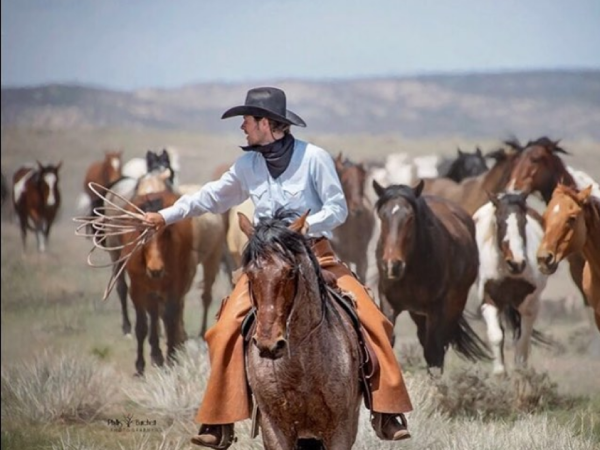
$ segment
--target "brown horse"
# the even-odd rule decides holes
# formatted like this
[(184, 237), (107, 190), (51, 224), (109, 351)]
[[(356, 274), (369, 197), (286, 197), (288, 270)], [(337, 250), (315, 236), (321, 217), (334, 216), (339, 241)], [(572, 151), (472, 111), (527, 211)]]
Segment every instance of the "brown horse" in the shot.
[(430, 373), (443, 370), (445, 351), (450, 343), (463, 356), (471, 360), (488, 359), (486, 344), (475, 334), (464, 317), (463, 313), (470, 288), (476, 279), (479, 261), (473, 219), (455, 203), (439, 197), (421, 195), (424, 184), (422, 180), (415, 188), (403, 185), (394, 185), (384, 188), (374, 180), (374, 188), (379, 197), (375, 207), (381, 221), (381, 233), (378, 240), (376, 255), (379, 278), (379, 293), (383, 311), (393, 324), (398, 315), (406, 309), (417, 326), (417, 332)]
[(334, 230), (332, 244), (334, 250), (341, 259), (348, 264), (355, 264), (357, 277), (364, 283), (366, 279), (368, 264), (368, 249), (375, 225), (375, 219), (371, 204), (365, 194), (365, 184), (367, 173), (362, 164), (355, 164), (348, 160), (343, 160), (341, 152), (335, 160), (335, 166), (342, 185), (348, 208), (348, 216), (345, 222)]
[[(525, 147), (519, 160), (513, 168), (508, 186), (510, 190), (526, 192), (539, 192), (547, 205), (550, 201), (553, 193), (559, 182), (571, 188), (580, 190), (592, 185), (592, 195), (600, 199), (600, 187), (590, 176), (579, 170), (574, 169), (565, 165), (560, 155), (569, 155), (567, 151), (559, 145), (560, 141), (554, 141), (545, 136), (529, 143)], [(567, 257), (571, 277), (582, 295), (584, 303), (589, 306), (589, 302), (583, 288), (583, 270), (585, 262), (584, 256), (579, 252), (571, 252)], [(596, 344), (599, 345), (598, 334), (595, 334)]]
[(544, 237), (537, 253), (538, 263), (544, 273), (550, 274), (555, 272), (560, 261), (574, 253), (581, 252), (586, 260), (583, 272), (583, 290), (594, 311), (596, 325), (600, 332), (600, 200), (591, 195), (592, 187), (579, 191), (562, 184), (558, 184), (554, 191), (544, 215), (546, 227)]
[[(136, 314), (137, 359), (135, 365), (137, 375), (143, 375), (145, 367), (144, 343), (149, 331), (149, 341), (151, 348), (151, 358), (154, 365), (161, 366), (165, 363), (159, 343), (159, 318), (162, 319), (167, 341), (167, 354), (170, 362), (174, 360), (176, 350), (184, 343), (186, 336), (183, 320), (184, 298), (191, 287), (196, 272), (197, 262), (197, 255), (193, 248), (193, 232), (191, 219), (185, 219), (164, 228), (142, 247), (135, 251), (127, 261), (126, 270), (130, 280), (129, 292)], [(178, 196), (170, 191), (163, 191), (158, 193), (136, 196), (132, 199), (132, 203), (144, 211), (157, 211), (174, 203)], [(132, 251), (132, 244), (139, 235), (139, 230), (121, 236), (121, 243), (125, 246), (122, 251), (123, 257)], [(130, 206), (128, 210), (135, 211)], [(148, 327), (148, 317), (151, 321)]]
[(491, 169), (476, 176), (464, 178), (458, 183), (448, 178), (430, 178), (424, 179), (424, 193), (441, 197), (457, 202), (470, 216), (488, 201), (487, 192), (494, 194), (503, 191), (509, 179), (513, 167), (520, 155), (520, 145), (512, 141), (507, 141), (508, 150), (500, 149), (490, 153), (486, 156), (497, 160)]
[(290, 450), (316, 444), (325, 449), (350, 449), (356, 439), (361, 395), (358, 373), (360, 360), (356, 334), (347, 316), (329, 298), (322, 272), (307, 240), (301, 233), (305, 226), (306, 214), (288, 226), (284, 213), (279, 213), (275, 218), (263, 219), (255, 228), (244, 214), (239, 215), (240, 227), (250, 238), (243, 257), (243, 269), (249, 280), (250, 295), (256, 311), (256, 331), (247, 354), (247, 371), (249, 383), (260, 411), (260, 424), (265, 450)]
[(26, 247), (27, 230), (35, 232), (37, 239), (37, 248), (39, 252), (45, 252), (51, 228), (61, 205), (61, 195), (59, 187), (59, 172), (62, 162), (55, 165), (42, 165), (38, 160), (37, 167), (20, 167), (13, 176), (13, 205), (17, 215), (20, 227), (23, 246), (24, 251)]

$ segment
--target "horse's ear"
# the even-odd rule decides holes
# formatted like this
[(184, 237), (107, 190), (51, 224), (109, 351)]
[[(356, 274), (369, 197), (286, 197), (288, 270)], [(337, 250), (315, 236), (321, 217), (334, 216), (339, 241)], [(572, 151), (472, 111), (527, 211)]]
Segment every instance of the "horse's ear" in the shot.
[(36, 162), (40, 170), (43, 170), (44, 167), (42, 163), (38, 160), (36, 160)]
[(487, 190), (485, 190), (487, 196), (491, 203), (496, 207), (500, 206), (499, 205), (499, 201), (498, 197), (494, 194)]
[(246, 215), (238, 211), (237, 216), (238, 214), (239, 224), (240, 228), (245, 235), (249, 238), (251, 238), (254, 233), (254, 227), (253, 225)]
[(457, 147), (457, 153), (459, 157), (465, 156), (464, 155), (464, 154), (460, 148), (461, 147)]
[(342, 152), (339, 152), (337, 157), (335, 159), (335, 165), (338, 170), (341, 168), (343, 168), (343, 161)]
[(378, 197), (380, 197), (384, 194), (385, 190), (385, 188), (378, 183), (377, 180), (373, 179), (373, 182), (372, 182), (374, 190)]
[(476, 155), (480, 157), (482, 157), (482, 151), (480, 147), (478, 145), (476, 148)]
[(291, 224), (289, 227), (292, 231), (300, 233), (304, 235), (308, 232), (308, 225), (306, 222), (306, 220), (310, 212), (310, 209), (309, 209)]
[(583, 204), (587, 203), (588, 202), (591, 195), (593, 185), (589, 185), (588, 187), (580, 191), (577, 195), (578, 200)]
[(418, 198), (421, 194), (423, 190), (424, 186), (424, 180), (422, 179), (421, 178), (419, 182), (413, 189), (412, 187), (415, 197), (417, 197)]
[(63, 161), (61, 159), (56, 166), (56, 171), (58, 172), (62, 165)]

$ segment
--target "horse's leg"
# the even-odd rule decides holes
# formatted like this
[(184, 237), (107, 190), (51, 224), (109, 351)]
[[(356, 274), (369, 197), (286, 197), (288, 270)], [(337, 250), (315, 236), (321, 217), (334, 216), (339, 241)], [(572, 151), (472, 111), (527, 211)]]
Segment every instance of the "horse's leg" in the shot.
[(265, 450), (294, 450), (296, 446), (296, 436), (285, 436), (283, 432), (273, 423), (272, 419), (261, 412), (260, 419), (260, 427)]
[(488, 294), (485, 294), (484, 302), (481, 307), (482, 315), (486, 323), (488, 340), (491, 347), (493, 358), (493, 374), (500, 374), (505, 373), (504, 356), (504, 330), (500, 321), (498, 308), (493, 304)]
[(424, 351), (426, 344), (426, 328), (427, 330), (426, 321), (426, 316), (412, 312), (409, 312), (410, 316), (417, 327), (417, 336), (420, 343)]
[(183, 299), (170, 298), (166, 303), (163, 315), (163, 321), (166, 334), (167, 346), (167, 357), (169, 363), (173, 363), (175, 359), (176, 350), (180, 348), (184, 341), (184, 334), (181, 328), (183, 323)]
[[(128, 307), (127, 303), (128, 299), (128, 288), (126, 280), (125, 271), (121, 271), (116, 281), (116, 289), (120, 300), (122, 316), (122, 331), (125, 336), (129, 336), (131, 333), (131, 325), (130, 320), (128, 314)], [(120, 271), (124, 262), (122, 262), (113, 267), (113, 274), (114, 274)], [(115, 257), (118, 258), (118, 253)], [(111, 259), (113, 255), (111, 252)]]
[(18, 214), (18, 218), (20, 227), (22, 244), (23, 249), (24, 253), (26, 251), (27, 225), (27, 214), (24, 214), (19, 211)]
[(425, 359), (428, 367), (428, 373), (433, 376), (442, 376), (448, 335), (447, 325), (448, 319), (439, 312), (436, 314), (426, 316), (426, 334), (424, 352)]
[(217, 249), (202, 263), (203, 269), (203, 275), (204, 279), (202, 296), (203, 312), (202, 324), (200, 332), (200, 337), (204, 338), (207, 328), (208, 311), (212, 302), (212, 291), (219, 269), (219, 264), (223, 254)]
[(523, 368), (527, 367), (528, 358), (531, 346), (531, 339), (533, 332), (533, 325), (539, 313), (539, 293), (534, 292), (522, 303), (518, 310), (521, 316), (521, 333), (519, 338), (516, 343), (515, 350), (514, 361), (516, 367)]
[[(164, 359), (159, 342), (159, 322), (158, 299), (153, 296), (148, 303), (148, 310), (150, 318), (150, 327), (149, 342), (151, 349), (151, 357), (153, 364), (159, 367), (164, 366)], [(168, 327), (166, 323), (164, 327)]]
[(37, 224), (36, 227), (36, 236), (38, 252), (43, 253), (46, 251), (45, 229), (45, 225), (43, 220), (42, 222)]
[(145, 310), (141, 306), (135, 305), (136, 317), (136, 327), (137, 349), (137, 354), (136, 367), (137, 375), (142, 376), (144, 373), (145, 366), (144, 353), (144, 342), (148, 333), (148, 329), (147, 316)]

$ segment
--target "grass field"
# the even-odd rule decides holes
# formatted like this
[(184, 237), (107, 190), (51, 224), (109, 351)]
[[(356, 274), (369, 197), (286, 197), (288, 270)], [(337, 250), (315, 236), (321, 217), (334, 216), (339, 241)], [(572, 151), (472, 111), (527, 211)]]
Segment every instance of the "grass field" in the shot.
[[(2, 131), (2, 171), (10, 176), (17, 166), (26, 162), (64, 160), (61, 176), (64, 209), (52, 233), (47, 254), (38, 255), (31, 235), (27, 252), (22, 251), (18, 229), (9, 208), (3, 207), (1, 234), (2, 328), (2, 449), (190, 449), (189, 436), (197, 430), (192, 418), (200, 401), (208, 373), (208, 360), (205, 345), (197, 336), (201, 319), (199, 290), (196, 286), (187, 296), (184, 322), (190, 338), (177, 366), (164, 369), (151, 368), (144, 379), (134, 378), (135, 340), (122, 337), (120, 329), (120, 308), (114, 292), (105, 303), (100, 300), (108, 278), (108, 269), (92, 269), (85, 264), (90, 242), (75, 235), (75, 200), (81, 189), (85, 168), (107, 148), (123, 148), (125, 157), (143, 156), (146, 150), (174, 146), (182, 157), (182, 183), (206, 183), (216, 165), (232, 160), (238, 153), (239, 136), (209, 136), (174, 132), (111, 130), (87, 130), (56, 132), (11, 129)], [(413, 439), (399, 445), (379, 442), (369, 425), (367, 412), (363, 410), (356, 449), (391, 448), (424, 449), (600, 449), (600, 357), (588, 354), (590, 327), (574, 288), (563, 268), (551, 278), (543, 296), (544, 306), (537, 328), (551, 336), (556, 343), (551, 349), (533, 347), (530, 370), (519, 373), (512, 370), (512, 349), (507, 349), (509, 377), (491, 378), (489, 363), (467, 364), (452, 351), (448, 352), (447, 369), (441, 381), (428, 379), (414, 327), (408, 318), (401, 316), (395, 328), (399, 336), (395, 349), (404, 369), (415, 409), (408, 417)], [(342, 151), (352, 158), (377, 158), (401, 149), (418, 154), (438, 151), (452, 156), (457, 145), (470, 152), (477, 143), (485, 150), (492, 149), (496, 141), (471, 142), (453, 138), (436, 141), (407, 141), (395, 136), (363, 136), (347, 137), (303, 135), (335, 153)], [(600, 148), (597, 143), (563, 143), (573, 154), (571, 164), (600, 179)], [(261, 440), (249, 438), (249, 422), (237, 427), (239, 440), (232, 449), (262, 449)], [(219, 300), (229, 292), (226, 278), (221, 273), (213, 297)], [(484, 337), (483, 323), (473, 319), (473, 327)], [(219, 302), (215, 301), (208, 316), (212, 324)], [(473, 312), (477, 304), (473, 298), (468, 305)]]

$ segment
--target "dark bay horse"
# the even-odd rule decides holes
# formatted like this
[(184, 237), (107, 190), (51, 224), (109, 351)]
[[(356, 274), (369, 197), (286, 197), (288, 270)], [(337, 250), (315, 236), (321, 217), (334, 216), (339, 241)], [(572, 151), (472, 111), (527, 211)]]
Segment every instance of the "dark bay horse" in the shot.
[(13, 205), (18, 217), (21, 232), (21, 236), (24, 250), (26, 249), (26, 242), (27, 230), (34, 232), (37, 238), (37, 248), (39, 252), (45, 252), (51, 228), (61, 205), (61, 195), (59, 187), (59, 172), (62, 162), (55, 164), (44, 165), (37, 161), (37, 167), (20, 167), (13, 176)]
[[(171, 363), (174, 359), (176, 350), (183, 344), (186, 338), (183, 317), (185, 296), (190, 289), (196, 272), (197, 257), (193, 249), (193, 240), (192, 219), (185, 219), (164, 228), (153, 236), (150, 241), (133, 253), (126, 263), (126, 271), (130, 280), (129, 293), (136, 312), (136, 320), (135, 329), (137, 341), (137, 357), (135, 365), (137, 375), (143, 375), (145, 369), (144, 344), (147, 336), (151, 347), (151, 360), (155, 365), (161, 366), (165, 363), (159, 342), (159, 320), (162, 319), (167, 341), (167, 355)], [(137, 196), (132, 199), (132, 203), (144, 211), (157, 211), (174, 203), (179, 195), (166, 191)], [(131, 252), (133, 243), (141, 231), (136, 231), (121, 235), (121, 244), (125, 245), (122, 251), (123, 256)], [(129, 206), (130, 211), (136, 211)]]
[[(526, 192), (539, 192), (547, 205), (550, 201), (553, 193), (559, 183), (574, 189), (581, 190), (592, 185), (592, 196), (600, 199), (600, 185), (583, 171), (571, 168), (564, 163), (561, 156), (570, 154), (560, 145), (560, 141), (554, 141), (545, 136), (533, 141), (528, 142), (519, 160), (513, 168), (508, 186), (510, 190)], [(583, 287), (583, 272), (585, 261), (584, 256), (579, 252), (570, 252), (567, 257), (571, 277), (581, 294), (585, 305), (590, 305)], [(600, 346), (600, 335), (594, 333), (596, 352)], [(588, 307), (591, 317), (595, 313)]]
[(507, 149), (500, 149), (486, 155), (496, 160), (494, 166), (489, 170), (478, 175), (465, 178), (458, 183), (448, 178), (430, 178), (424, 179), (424, 193), (441, 197), (454, 201), (462, 207), (470, 216), (482, 205), (488, 202), (487, 192), (496, 194), (504, 190), (509, 180), (513, 168), (520, 155), (521, 147), (516, 142), (506, 141)]
[(486, 323), (488, 338), (494, 356), (493, 373), (505, 373), (504, 348), (504, 322), (512, 329), (515, 340), (514, 366), (522, 368), (527, 366), (532, 337), (535, 342), (548, 343), (539, 332), (533, 329), (540, 307), (540, 297), (548, 279), (537, 267), (536, 253), (544, 233), (542, 217), (534, 210), (527, 206), (527, 193), (504, 193), (502, 194), (490, 194), (490, 201), (476, 211), (473, 217), (476, 225), (476, 235), (480, 258), (479, 271), (477, 285), (478, 295), (482, 303), (481, 307), (482, 315)]
[(445, 353), (448, 346), (452, 344), (459, 354), (473, 361), (489, 358), (486, 345), (474, 332), (463, 315), (470, 287), (476, 279), (479, 261), (473, 220), (459, 205), (439, 197), (421, 195), (424, 184), (422, 180), (415, 188), (403, 185), (394, 185), (384, 188), (374, 180), (374, 188), (379, 197), (375, 207), (381, 222), (381, 233), (378, 240), (376, 255), (379, 277), (379, 293), (383, 311), (393, 324), (402, 311), (408, 311), (418, 330), (418, 335), (430, 373), (435, 369), (443, 370)]
[(457, 157), (451, 161), (446, 171), (440, 172), (440, 176), (443, 177), (448, 178), (458, 183), (466, 178), (480, 175), (488, 170), (486, 160), (482, 153), (481, 149), (477, 147), (474, 153), (463, 152), (459, 147), (457, 150)]
[(545, 233), (537, 254), (537, 259), (541, 270), (548, 274), (554, 273), (560, 262), (570, 254), (578, 252), (583, 254), (585, 262), (582, 278), (583, 290), (593, 310), (596, 326), (600, 332), (600, 199), (591, 196), (592, 187), (578, 191), (565, 185), (558, 184), (543, 215), (546, 223)]
[(335, 166), (342, 185), (348, 208), (348, 216), (345, 222), (334, 230), (332, 243), (335, 253), (347, 264), (355, 264), (356, 275), (364, 283), (366, 279), (368, 264), (368, 248), (375, 226), (375, 219), (372, 206), (365, 194), (365, 184), (367, 173), (362, 164), (355, 164), (347, 159), (343, 160), (341, 152), (335, 160)]
[(249, 241), (243, 255), (243, 271), (248, 276), (251, 299), (256, 311), (256, 330), (247, 355), (247, 371), (249, 383), (260, 411), (260, 424), (265, 450), (290, 450), (319, 442), (323, 449), (350, 449), (356, 439), (361, 395), (358, 373), (360, 360), (356, 334), (347, 316), (330, 299), (320, 267), (307, 240), (301, 233), (305, 226), (306, 214), (288, 225), (283, 212), (270, 219), (262, 219), (255, 228), (247, 217), (239, 213), (240, 228), (247, 234)]

